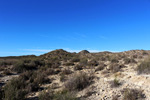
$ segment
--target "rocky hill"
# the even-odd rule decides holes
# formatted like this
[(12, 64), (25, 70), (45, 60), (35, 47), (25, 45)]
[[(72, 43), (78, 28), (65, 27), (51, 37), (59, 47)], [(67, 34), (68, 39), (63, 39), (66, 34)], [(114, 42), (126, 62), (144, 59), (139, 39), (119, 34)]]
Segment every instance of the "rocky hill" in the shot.
[(150, 51), (140, 50), (134, 50), (122, 52), (114, 53), (110, 52), (106, 52), (90, 53), (89, 51), (85, 50), (78, 53), (71, 53), (61, 49), (60, 49), (38, 56), (30, 55), (32, 56), (8, 57), (0, 58), (0, 100), (150, 100), (150, 88), (149, 83), (150, 85)]

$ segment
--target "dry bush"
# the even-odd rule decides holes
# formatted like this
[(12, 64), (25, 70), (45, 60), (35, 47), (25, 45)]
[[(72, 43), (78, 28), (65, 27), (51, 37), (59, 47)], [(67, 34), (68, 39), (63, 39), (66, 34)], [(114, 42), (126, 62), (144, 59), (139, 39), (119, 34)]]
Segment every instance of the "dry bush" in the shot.
[(60, 75), (60, 80), (61, 82), (65, 82), (66, 80), (66, 76), (63, 74)]
[(66, 89), (70, 90), (68, 91), (78, 90), (78, 91), (83, 89), (89, 85), (90, 85), (92, 79), (91, 75), (90, 77), (87, 73), (82, 73), (78, 74), (74, 74), (72, 77), (71, 76), (65, 84)]
[(92, 60), (88, 62), (88, 66), (98, 66), (99, 64), (96, 60)]
[(12, 75), (12, 73), (9, 69), (5, 69), (3, 72), (4, 75)]
[(109, 70), (114, 73), (118, 72), (119, 70), (120, 72), (121, 66), (120, 65), (116, 63), (112, 63), (109, 67)]
[(73, 66), (74, 64), (74, 62), (67, 62), (62, 65), (69, 66)]
[(121, 91), (123, 95), (123, 100), (140, 100), (145, 98), (145, 95), (144, 95), (142, 90), (136, 89), (132, 89), (126, 88)]
[(84, 66), (85, 65), (78, 64), (74, 66), (74, 70), (82, 70)]
[(113, 95), (112, 100), (120, 100), (118, 98), (120, 97), (117, 95)]
[(63, 90), (59, 92), (55, 92), (54, 94), (54, 90), (53, 92), (50, 88), (46, 91), (46, 90), (41, 92), (39, 95), (39, 100), (80, 100), (80, 99), (76, 97), (76, 93), (75, 92), (71, 92), (66, 90)]
[(104, 69), (106, 65), (104, 63), (100, 63), (96, 69), (95, 71), (100, 71)]
[(69, 68), (64, 68), (66, 69), (62, 70), (61, 74), (66, 75), (68, 75), (72, 73), (71, 69), (70, 71)]
[(0, 86), (0, 100), (3, 100), (4, 96), (4, 91)]
[(82, 58), (79, 63), (80, 64), (86, 66), (88, 61), (87, 58)]
[(119, 57), (115, 55), (110, 55), (108, 56), (107, 56), (109, 61), (111, 61), (111, 63), (118, 63), (119, 61)]
[(125, 64), (136, 63), (138, 63), (133, 59), (135, 58), (125, 58), (124, 61)]
[(143, 74), (141, 73), (146, 74), (150, 74), (150, 58), (147, 59), (141, 62), (142, 63), (138, 65), (136, 69), (138, 73), (139, 74)]
[(73, 57), (71, 60), (71, 62), (80, 62), (80, 59), (77, 57)]

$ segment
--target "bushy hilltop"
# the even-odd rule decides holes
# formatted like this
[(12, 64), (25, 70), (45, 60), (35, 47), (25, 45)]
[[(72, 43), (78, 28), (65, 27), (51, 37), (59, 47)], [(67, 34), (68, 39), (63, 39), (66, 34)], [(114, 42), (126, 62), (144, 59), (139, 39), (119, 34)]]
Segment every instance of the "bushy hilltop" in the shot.
[(150, 69), (150, 51), (140, 50), (134, 50), (122, 52), (115, 53), (109, 52), (105, 52), (91, 53), (86, 50), (84, 50), (78, 53), (71, 53), (66, 51), (62, 49), (58, 49), (45, 54), (39, 56), (31, 55), (27, 56), (9, 57), (1, 57), (0, 60), (0, 100), (150, 100), (150, 94), (149, 96), (150, 88), (149, 84), (150, 82), (150, 75), (149, 77)]

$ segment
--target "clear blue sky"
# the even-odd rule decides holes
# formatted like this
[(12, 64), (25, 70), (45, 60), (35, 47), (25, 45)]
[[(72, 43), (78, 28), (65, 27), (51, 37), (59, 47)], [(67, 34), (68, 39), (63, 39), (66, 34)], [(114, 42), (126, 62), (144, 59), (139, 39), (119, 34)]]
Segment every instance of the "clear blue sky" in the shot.
[(9, 56), (19, 55), (34, 54), (38, 55), (49, 51), (50, 50), (59, 49), (61, 48), (70, 51), (77, 51), (85, 49), (92, 51), (122, 51), (136, 49), (143, 49), (150, 50), (150, 0), (0, 0), (0, 56)]

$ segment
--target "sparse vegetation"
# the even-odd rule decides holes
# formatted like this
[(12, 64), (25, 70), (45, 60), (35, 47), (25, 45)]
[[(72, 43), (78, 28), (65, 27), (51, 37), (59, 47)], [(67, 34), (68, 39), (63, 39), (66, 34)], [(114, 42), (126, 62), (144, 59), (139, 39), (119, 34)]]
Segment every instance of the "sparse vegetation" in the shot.
[(138, 73), (139, 74), (143, 74), (141, 73), (146, 74), (150, 74), (150, 58), (147, 59), (143, 61), (138, 65), (136, 69)]
[(134, 63), (135, 63), (137, 62), (133, 59), (135, 58), (125, 58), (124, 61), (125, 64)]
[(126, 88), (122, 90), (123, 98), (123, 100), (140, 100), (145, 98), (145, 95), (144, 95), (142, 90), (136, 89), (132, 89)]
[(74, 92), (70, 92), (66, 90), (63, 90), (60, 92), (53, 93), (55, 92), (49, 89), (47, 90), (49, 91), (42, 91), (39, 96), (39, 100), (80, 100), (80, 99), (76, 97), (76, 93)]
[[(130, 66), (133, 68), (135, 66), (139, 63), (137, 62), (140, 61), (147, 57), (150, 54), (147, 50), (146, 53), (143, 51), (129, 51), (121, 53), (102, 52), (98, 53), (90, 53), (86, 51), (82, 51), (79, 53), (70, 53), (61, 49), (59, 50), (53, 51), (38, 57), (32, 56), (8, 57), (0, 58), (0, 100), (30, 100), (32, 96), (40, 100), (80, 100), (84, 98), (89, 99), (94, 98), (94, 96), (101, 96), (101, 92), (100, 94), (99, 91), (107, 94), (107, 89), (105, 90), (106, 87), (113, 93), (110, 98), (102, 97), (105, 99), (120, 100), (135, 100), (142, 99), (145, 97), (142, 90), (136, 89), (130, 89), (126, 88), (121, 91), (122, 95), (118, 92), (127, 85), (128, 87), (128, 83), (125, 83), (125, 85), (122, 85), (123, 82), (121, 78), (128, 79), (131, 81), (133, 76), (129, 76), (127, 72), (131, 73), (130, 72)], [(150, 74), (150, 58), (143, 60), (137, 67), (136, 71), (140, 74)], [(10, 77), (18, 77), (10, 80)], [(113, 80), (111, 80), (115, 77), (118, 77)], [(51, 88), (47, 89), (50, 85)], [(139, 74), (139, 78), (142, 76)], [(115, 87), (117, 89), (111, 89)], [(135, 65), (133, 67), (130, 65)], [(37, 95), (39, 91), (38, 98)], [(141, 56), (141, 58), (138, 57)]]

